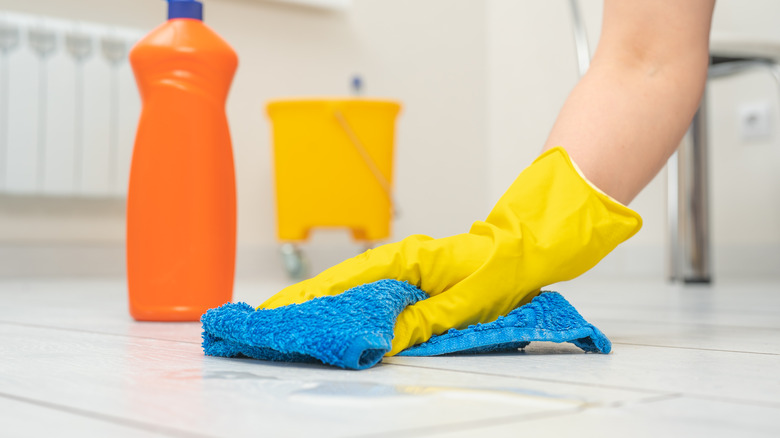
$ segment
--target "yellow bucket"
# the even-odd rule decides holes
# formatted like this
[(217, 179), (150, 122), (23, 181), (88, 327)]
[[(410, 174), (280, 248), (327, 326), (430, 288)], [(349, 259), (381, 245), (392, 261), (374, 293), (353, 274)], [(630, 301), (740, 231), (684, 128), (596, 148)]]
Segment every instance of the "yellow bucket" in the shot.
[(392, 192), (395, 121), (401, 107), (399, 103), (387, 100), (347, 99), (309, 99), (305, 100), (282, 100), (270, 102), (266, 108), (271, 121), (275, 171), (278, 238), (283, 241), (299, 241), (307, 239), (312, 228), (349, 228), (355, 240), (374, 241), (389, 238), (394, 206)]

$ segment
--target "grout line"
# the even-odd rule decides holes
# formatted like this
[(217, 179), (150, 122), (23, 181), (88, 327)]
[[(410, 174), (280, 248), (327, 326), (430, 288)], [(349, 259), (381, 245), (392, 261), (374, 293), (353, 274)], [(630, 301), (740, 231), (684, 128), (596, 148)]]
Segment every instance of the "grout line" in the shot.
[[(735, 310), (727, 308), (715, 309), (708, 309), (708, 316), (723, 315), (735, 315), (746, 318), (766, 316), (773, 316), (777, 313), (772, 304), (768, 310), (755, 311), (747, 310)], [(583, 313), (594, 313), (596, 310), (604, 313), (608, 312), (612, 315), (635, 311), (640, 308), (638, 306), (622, 306), (608, 307), (603, 304), (597, 304), (583, 305), (578, 306), (584, 308)], [(682, 313), (697, 311), (702, 309), (687, 309), (680, 307), (654, 306), (644, 306), (640, 309), (644, 312), (651, 312), (662, 315), (667, 314), (680, 317)], [(721, 325), (704, 322), (699, 323), (695, 322), (677, 321), (662, 321), (650, 319), (641, 319), (637, 320), (615, 317), (611, 317), (608, 319), (630, 322), (645, 322), (649, 323), (670, 322), (674, 322), (682, 324), (692, 324), (712, 325), (721, 327)], [(778, 326), (758, 326), (758, 328), (764, 328), (778, 330)]]
[(780, 356), (780, 354), (776, 353), (760, 352), (754, 351), (732, 350), (719, 349), (707, 348), (689, 347), (679, 346), (659, 345), (651, 344), (635, 343), (621, 342), (613, 342), (613, 345), (621, 345), (638, 346), (660, 348), (669, 348), (673, 349), (694, 350), (703, 351), (722, 352), (727, 353), (750, 354), (763, 355), (776, 356)]
[(426, 437), (449, 433), (455, 431), (459, 432), (472, 430), (476, 433), (481, 429), (487, 427), (498, 426), (557, 417), (568, 417), (586, 412), (592, 409), (619, 409), (632, 404), (656, 403), (681, 398), (683, 394), (673, 393), (666, 393), (628, 402), (618, 402), (605, 404), (599, 403), (585, 403), (578, 408), (562, 410), (548, 411), (488, 419), (484, 419), (422, 427), (411, 429), (403, 429), (356, 436), (351, 438), (394, 438), (400, 435), (406, 437)]
[(758, 407), (764, 407), (776, 409), (780, 408), (780, 403), (767, 402), (761, 401), (728, 397), (710, 396), (706, 395), (682, 393), (672, 393), (674, 394), (661, 395), (644, 399), (634, 402), (630, 402), (626, 403), (618, 402), (618, 404), (626, 405), (634, 403), (653, 403), (676, 399), (692, 399), (701, 400), (743, 405), (748, 405)]
[(588, 404), (588, 407), (597, 408), (599, 407), (604, 408), (621, 408), (632, 405), (641, 404), (648, 404), (661, 402), (678, 399), (685, 396), (681, 393), (667, 393), (646, 397), (648, 398), (641, 398), (637, 400), (629, 401), (621, 400), (610, 403), (596, 403)]
[(749, 405), (759, 407), (763, 407), (775, 409), (780, 409), (780, 403), (776, 402), (769, 402), (752, 400), (729, 397), (723, 397), (694, 394), (683, 394), (683, 397), (701, 400), (714, 401), (734, 404)]
[(635, 319), (609, 318), (598, 318), (598, 321), (606, 321), (615, 323), (632, 324), (644, 324), (651, 325), (666, 324), (685, 327), (708, 328), (728, 329), (757, 330), (780, 331), (780, 327), (758, 326), (748, 326), (740, 325), (722, 324), (704, 323), (681, 321), (646, 320), (646, 319), (639, 320)]
[(174, 339), (158, 338), (142, 336), (137, 336), (126, 334), (122, 334), (71, 328), (24, 323), (4, 321), (0, 321), (0, 324), (12, 325), (16, 326), (41, 329), (64, 331), (78, 333), (119, 337), (125, 338), (150, 340), (170, 342), (197, 345), (201, 345), (201, 342), (187, 341), (178, 340)]
[(580, 408), (562, 410), (548, 411), (518, 415), (451, 423), (434, 425), (409, 429), (400, 429), (372, 434), (367, 434), (352, 436), (352, 438), (395, 438), (399, 436), (408, 437), (426, 437), (456, 431), (474, 430), (475, 434), (480, 429), (487, 427), (505, 425), (534, 420), (575, 415), (583, 412), (587, 408), (579, 407)]
[(131, 419), (95, 412), (50, 402), (23, 397), (0, 392), (0, 397), (19, 402), (28, 404), (47, 409), (50, 409), (90, 419), (127, 427), (165, 435), (174, 437), (191, 438), (212, 438), (212, 435), (206, 435), (182, 430)]
[[(664, 301), (660, 302), (655, 300), (643, 303), (636, 303), (632, 301), (614, 301), (603, 295), (597, 297), (593, 296), (587, 297), (583, 294), (578, 301), (578, 305), (591, 307), (592, 306), (606, 309), (619, 311), (634, 308), (638, 305), (647, 310), (679, 310), (687, 307), (689, 308), (704, 304), (717, 306), (711, 309), (715, 311), (729, 311), (729, 313), (748, 314), (769, 314), (773, 310), (765, 308), (752, 308), (748, 306), (734, 308), (731, 306), (735, 303), (743, 304), (745, 298), (734, 300), (728, 297), (733, 291), (727, 293), (724, 292), (721, 297), (708, 295), (690, 299), (684, 298), (680, 295), (675, 294), (668, 299), (680, 298), (679, 302)], [(764, 294), (753, 295), (747, 298), (753, 300), (769, 298), (768, 304), (774, 306), (778, 304), (771, 292), (768, 291)], [(774, 286), (776, 282), (768, 282)]]
[(665, 391), (626, 386), (596, 384), (574, 381), (560, 380), (540, 378), (474, 371), (470, 371), (405, 364), (382, 362), (387, 365), (443, 371), (446, 371), (471, 375), (480, 375), (525, 380), (545, 382), (606, 389), (629, 391), (652, 394), (660, 398), (671, 396), (693, 398), (704, 400), (727, 402), (737, 404), (774, 408), (780, 408), (780, 403), (749, 399), (745, 399), (734, 397), (721, 397), (704, 394), (690, 393), (677, 393), (671, 394)]
[(649, 389), (623, 386), (598, 384), (575, 381), (571, 381), (510, 375), (497, 373), (493, 373), (481, 371), (469, 371), (444, 368), (440, 368), (429, 366), (421, 366), (417, 365), (383, 362), (384, 364), (396, 366), (443, 371), (448, 371), (471, 375), (478, 375), (516, 379), (563, 384), (588, 387), (629, 391), (659, 395), (669, 395), (668, 391), (654, 390)]

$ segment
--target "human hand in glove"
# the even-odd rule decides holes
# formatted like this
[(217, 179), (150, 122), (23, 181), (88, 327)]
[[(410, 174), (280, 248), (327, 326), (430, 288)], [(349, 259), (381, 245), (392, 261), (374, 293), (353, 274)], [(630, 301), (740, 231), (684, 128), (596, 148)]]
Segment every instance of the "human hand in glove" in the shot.
[(390, 356), (453, 328), (462, 329), (472, 324), (489, 322), (511, 311), (546, 285), (575, 278), (594, 266), (608, 253), (639, 230), (642, 220), (637, 213), (602, 193), (582, 177), (564, 149), (557, 147), (545, 152), (522, 172), (498, 202), (485, 221), (474, 222), (468, 233), (437, 239), (421, 235), (412, 235), (400, 241), (375, 248), (326, 270), (315, 277), (287, 287), (262, 304), (259, 308), (274, 308), (326, 295), (335, 295), (353, 287), (383, 279), (395, 279), (412, 283), (429, 294), (430, 298), (408, 307), (398, 316)]

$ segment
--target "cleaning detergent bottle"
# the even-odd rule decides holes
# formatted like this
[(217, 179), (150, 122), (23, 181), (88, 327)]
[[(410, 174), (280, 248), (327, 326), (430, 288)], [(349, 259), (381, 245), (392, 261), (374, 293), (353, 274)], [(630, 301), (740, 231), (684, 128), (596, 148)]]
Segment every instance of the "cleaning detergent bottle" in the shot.
[(169, 20), (155, 29), (132, 48), (130, 59), (142, 99), (142, 109), (133, 152), (127, 206), (127, 267), (130, 313), (137, 320), (168, 321), (196, 321), (208, 309), (232, 300), (236, 242), (236, 200), (234, 167), (230, 136), (224, 105), (238, 62), (236, 54), (229, 45), (202, 21), (202, 3), (194, 0), (169, 0)]

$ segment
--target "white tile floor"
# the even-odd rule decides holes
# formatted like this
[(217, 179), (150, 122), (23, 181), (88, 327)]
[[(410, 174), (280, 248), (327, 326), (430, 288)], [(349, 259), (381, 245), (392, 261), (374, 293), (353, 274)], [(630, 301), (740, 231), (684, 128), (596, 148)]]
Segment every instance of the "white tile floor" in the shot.
[[(583, 354), (571, 345), (537, 344), (519, 353), (429, 358), (391, 358), (369, 370), (356, 372), (311, 365), (294, 365), (205, 357), (200, 350), (200, 329), (197, 323), (135, 323), (127, 315), (124, 284), (121, 280), (1, 281), (0, 290), (0, 436), (183, 436), (352, 437), (597, 436), (601, 437), (780, 436), (780, 279), (750, 282), (721, 280), (713, 286), (681, 287), (654, 281), (573, 282), (556, 288), (614, 342), (612, 355)], [(236, 299), (256, 304), (279, 288), (280, 284), (243, 282), (237, 285)]]

